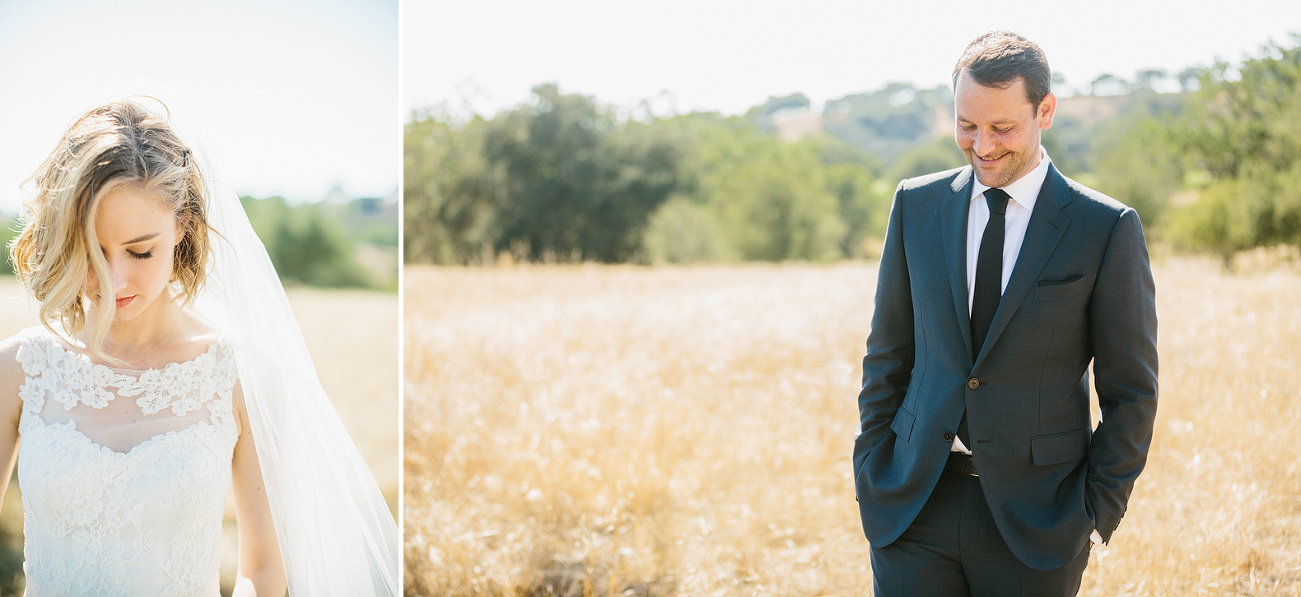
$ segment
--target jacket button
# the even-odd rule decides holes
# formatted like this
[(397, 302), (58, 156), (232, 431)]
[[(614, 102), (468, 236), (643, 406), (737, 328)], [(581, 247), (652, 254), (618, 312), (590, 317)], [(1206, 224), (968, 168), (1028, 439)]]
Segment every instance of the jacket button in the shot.
[(980, 384), (978, 378), (973, 377), (968, 380), (967, 384), (970, 389), (974, 390), (978, 388)]
[(943, 437), (944, 441), (948, 442), (952, 442), (954, 438), (954, 434), (950, 432), (944, 432)]

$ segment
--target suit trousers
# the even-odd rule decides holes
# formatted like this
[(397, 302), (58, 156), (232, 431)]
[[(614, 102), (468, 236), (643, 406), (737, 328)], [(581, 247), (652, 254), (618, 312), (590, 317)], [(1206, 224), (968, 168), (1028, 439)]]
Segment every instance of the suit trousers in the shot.
[(1090, 548), (1086, 546), (1071, 562), (1057, 569), (1042, 572), (1026, 566), (1010, 550), (1002, 537), (990, 512), (978, 477), (959, 474), (946, 470), (918, 516), (899, 538), (885, 547), (870, 549), (875, 597), (948, 597), (969, 595), (974, 597), (1029, 596), (1072, 596), (1077, 595), (1088, 559)]

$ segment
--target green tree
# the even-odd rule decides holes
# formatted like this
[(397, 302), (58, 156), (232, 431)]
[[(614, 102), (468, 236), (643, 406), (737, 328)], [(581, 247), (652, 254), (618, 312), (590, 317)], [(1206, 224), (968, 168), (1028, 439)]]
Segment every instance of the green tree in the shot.
[(727, 225), (726, 231), (744, 259), (767, 261), (800, 260), (827, 260), (839, 257), (845, 226), (838, 216), (836, 198), (827, 191), (815, 172), (800, 168), (805, 164), (778, 161), (750, 163), (742, 167), (719, 188), (719, 208)]
[(531, 258), (550, 256), (563, 260), (629, 261), (638, 255), (650, 215), (677, 187), (678, 149), (648, 124), (620, 121), (608, 110), (602, 109), (591, 97), (561, 93), (554, 84), (535, 86), (533, 102), (494, 119), (484, 141), (485, 157), (500, 169), (505, 181), (501, 207), (497, 215), (502, 230), (496, 245), (497, 250), (523, 245)]
[(1150, 236), (1160, 236), (1172, 196), (1182, 188), (1186, 173), (1184, 152), (1169, 131), (1184, 109), (1184, 96), (1158, 94), (1150, 90), (1142, 90), (1134, 94), (1118, 116), (1100, 125), (1089, 143), (1093, 146), (1087, 163), (1094, 164), (1090, 174), (1081, 174), (1081, 181), (1134, 208), (1139, 214)]
[(874, 178), (866, 167), (857, 164), (841, 163), (827, 167), (825, 175), (827, 189), (837, 200), (839, 218), (845, 226), (845, 232), (840, 243), (841, 256), (851, 258), (873, 257), (879, 248), (871, 240), (883, 238), (891, 197), (888, 189), (883, 188), (879, 180)]
[(1158, 120), (1147, 118), (1133, 124), (1129, 131), (1106, 140), (1102, 144), (1096, 176), (1087, 180), (1091, 186), (1135, 209), (1149, 232), (1160, 229), (1172, 194), (1180, 189), (1183, 178), (1183, 166), (1176, 147), (1167, 140)]
[[(743, 260), (824, 260), (867, 255), (883, 229), (890, 193), (880, 185), (878, 160), (859, 147), (825, 133), (790, 144), (763, 130), (755, 116), (731, 117), (697, 113), (667, 117), (628, 118), (586, 96), (561, 93), (555, 85), (541, 85), (529, 102), (489, 119), (475, 118), (460, 125), (435, 112), (420, 113), (407, 127), (405, 245), (409, 262), (476, 263), (484, 254), (508, 251), (520, 258), (536, 260), (634, 262), (686, 262)], [(891, 97), (915, 93), (910, 87), (896, 87)]]
[(1188, 92), (1197, 91), (1200, 87), (1200, 81), (1204, 70), (1196, 67), (1187, 67), (1178, 72), (1175, 77), (1183, 91)]
[(0, 274), (11, 274), (15, 271), (12, 262), (11, 264), (9, 253), (9, 245), (18, 232), (18, 228), (20, 224), (16, 218), (11, 218), (0, 212), (0, 249), (3, 253), (3, 257), (0, 257)]
[(1168, 73), (1163, 69), (1141, 69), (1135, 73), (1135, 87), (1139, 90), (1153, 90), (1157, 84), (1168, 78)]
[(1172, 125), (1172, 138), (1184, 155), (1190, 178), (1206, 183), (1197, 190), (1197, 201), (1180, 209), (1173, 221), (1176, 238), (1190, 247), (1216, 251), (1230, 264), (1234, 252), (1246, 248), (1284, 243), (1301, 246), (1301, 36), (1293, 36), (1294, 46), (1266, 45), (1261, 56), (1249, 59), (1235, 71), (1222, 63), (1202, 73), (1199, 90), (1193, 94), (1185, 115)]
[(1118, 95), (1129, 94), (1132, 90), (1132, 85), (1123, 78), (1110, 73), (1103, 73), (1096, 77), (1090, 84), (1090, 94), (1095, 96)]
[(262, 200), (243, 196), (242, 202), (255, 231), (263, 242), (280, 278), (285, 282), (327, 287), (364, 287), (370, 285), (370, 278), (355, 261), (353, 245), (342, 229), (342, 225), (319, 204), (307, 204), (291, 207), (281, 196)]
[[(834, 138), (824, 137), (789, 143), (763, 131), (747, 117), (726, 118), (711, 114), (688, 114), (658, 124), (670, 131), (684, 149), (682, 183), (685, 196), (710, 215), (706, 220), (714, 223), (693, 230), (698, 235), (717, 230), (722, 237), (723, 254), (735, 255), (744, 260), (828, 260), (846, 256), (847, 218), (853, 221), (856, 242), (870, 232), (873, 200), (869, 160), (862, 152)], [(680, 214), (686, 209), (675, 205), (675, 213)]]
[(653, 215), (645, 234), (645, 244), (649, 261), (653, 263), (671, 263), (728, 262), (736, 260), (738, 255), (725, 238), (723, 227), (718, 220), (715, 211), (684, 196), (676, 196), (662, 205)]
[(433, 113), (425, 113), (406, 125), (404, 137), (404, 236), (405, 259), (412, 263), (468, 263), (482, 260), (485, 252), (491, 254), (499, 236), (498, 212), (502, 207), (504, 190), (501, 169), (492, 165), (485, 154), (484, 137), (489, 123), (478, 117), (458, 128)]
[(891, 167), (890, 173), (886, 178), (895, 182), (905, 179), (963, 166), (969, 163), (952, 136), (933, 137), (929, 142), (915, 146), (900, 156)]
[(338, 224), (326, 216), (318, 204), (306, 204), (288, 212), (292, 216), (280, 222), (279, 231), (281, 242), (277, 243), (277, 252), (272, 258), (285, 266), (288, 277), (305, 284), (328, 287), (351, 287), (367, 285), (366, 276), (352, 259), (352, 246)]

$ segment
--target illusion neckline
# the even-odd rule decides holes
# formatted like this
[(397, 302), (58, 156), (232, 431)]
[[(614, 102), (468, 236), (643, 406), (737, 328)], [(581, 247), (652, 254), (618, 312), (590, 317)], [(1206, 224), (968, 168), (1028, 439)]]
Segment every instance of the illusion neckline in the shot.
[(195, 421), (183, 427), (158, 433), (146, 438), (125, 451), (121, 451), (96, 441), (77, 428), (75, 420), (51, 423), (45, 421), (37, 413), (44, 427), (48, 429), (57, 427), (71, 433), (74, 440), (88, 445), (109, 459), (120, 462), (134, 458), (138, 453), (142, 453), (157, 445), (164, 445), (169, 441), (173, 442), (183, 434), (206, 433), (210, 430), (218, 430), (217, 425), (212, 422), (203, 420)]

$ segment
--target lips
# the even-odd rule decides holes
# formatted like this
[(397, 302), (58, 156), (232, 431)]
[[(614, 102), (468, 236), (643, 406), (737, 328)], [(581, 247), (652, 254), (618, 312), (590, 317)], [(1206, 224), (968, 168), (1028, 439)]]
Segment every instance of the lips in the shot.
[(131, 297), (119, 298), (116, 299), (116, 309), (123, 309), (128, 305), (134, 300), (135, 296), (129, 296)]

